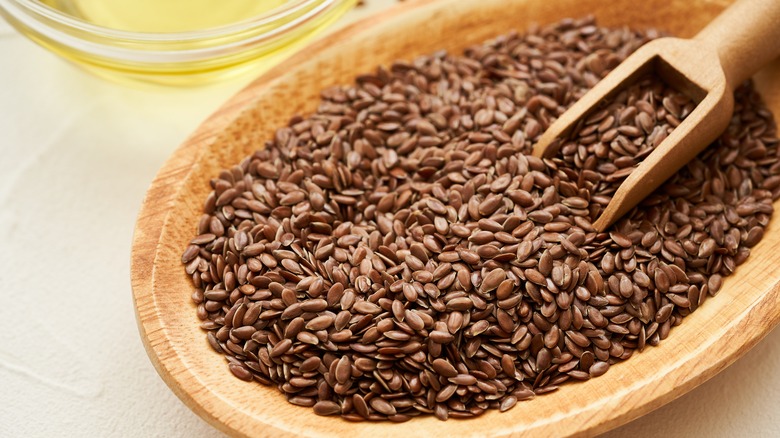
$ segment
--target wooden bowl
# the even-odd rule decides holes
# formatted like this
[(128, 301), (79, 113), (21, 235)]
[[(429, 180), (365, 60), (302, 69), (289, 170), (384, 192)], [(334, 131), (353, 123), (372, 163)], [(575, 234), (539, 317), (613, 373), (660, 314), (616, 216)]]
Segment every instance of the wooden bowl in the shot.
[[(311, 409), (292, 406), (276, 389), (241, 381), (229, 374), (223, 357), (213, 352), (206, 342), (190, 298), (192, 286), (181, 265), (181, 254), (194, 232), (209, 187), (208, 180), (252, 152), (294, 113), (310, 113), (317, 107), (319, 90), (334, 84), (351, 83), (355, 75), (400, 58), (407, 59), (443, 48), (454, 52), (512, 29), (522, 30), (532, 23), (546, 24), (563, 18), (594, 14), (603, 26), (656, 27), (680, 36), (691, 36), (711, 19), (729, 2), (712, 0), (614, 0), (606, 3), (599, 0), (425, 0), (404, 4), (327, 37), (256, 80), (203, 123), (163, 166), (150, 188), (137, 221), (132, 254), (132, 279), (138, 322), (148, 354), (163, 379), (190, 408), (217, 428), (234, 436), (283, 435), (357, 436), (476, 435), (504, 436), (509, 434), (547, 436), (590, 435), (613, 428), (663, 405), (709, 379), (750, 349), (780, 321), (779, 263), (780, 223), (773, 219), (762, 242), (754, 248), (749, 260), (727, 279), (719, 295), (690, 316), (663, 343), (611, 368), (608, 376), (563, 386), (559, 391), (524, 402), (507, 413), (490, 412), (471, 420), (441, 422), (430, 416), (400, 424), (359, 422), (316, 416)], [(780, 114), (780, 66), (777, 62), (757, 75), (757, 87), (775, 114)]]

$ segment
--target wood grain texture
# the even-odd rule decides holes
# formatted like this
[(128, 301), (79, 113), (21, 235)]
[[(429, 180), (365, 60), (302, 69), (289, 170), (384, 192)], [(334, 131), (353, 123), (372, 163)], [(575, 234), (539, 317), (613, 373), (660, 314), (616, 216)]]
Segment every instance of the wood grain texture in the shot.
[[(380, 16), (351, 26), (322, 40), (259, 78), (210, 117), (173, 153), (151, 185), (139, 215), (133, 243), (131, 274), (139, 329), (148, 354), (163, 379), (191, 409), (219, 429), (234, 436), (486, 436), (585, 436), (608, 430), (656, 408), (699, 385), (745, 353), (780, 321), (780, 252), (773, 250), (780, 242), (780, 225), (773, 219), (762, 242), (757, 245), (748, 261), (726, 280), (721, 293), (690, 316), (662, 344), (611, 368), (607, 376), (562, 387), (559, 391), (520, 404), (508, 413), (491, 412), (472, 420), (441, 422), (433, 418), (419, 418), (403, 424), (354, 422), (315, 416), (311, 410), (290, 405), (276, 389), (237, 380), (228, 371), (223, 357), (211, 351), (200, 328), (190, 298), (192, 287), (179, 258), (193, 234), (209, 187), (208, 180), (255, 150), (294, 114), (311, 112), (317, 106), (319, 90), (332, 84), (351, 83), (355, 75), (398, 58), (406, 59), (443, 48), (454, 51), (514, 29), (522, 30), (532, 23), (546, 24), (567, 16), (595, 15), (603, 25), (654, 26), (686, 38), (694, 34), (722, 10), (726, 2), (710, 0), (680, 1), (518, 0), (423, 0), (403, 3)], [(757, 84), (775, 114), (780, 114), (780, 65), (775, 64), (758, 75)]]

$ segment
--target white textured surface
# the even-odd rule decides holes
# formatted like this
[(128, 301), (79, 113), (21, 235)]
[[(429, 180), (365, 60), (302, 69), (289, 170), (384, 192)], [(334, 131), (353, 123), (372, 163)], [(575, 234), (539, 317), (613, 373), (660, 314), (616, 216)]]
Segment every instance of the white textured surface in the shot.
[[(162, 162), (200, 121), (247, 82), (247, 78), (207, 88), (182, 90), (132, 89), (94, 78), (31, 43), (0, 20), (0, 292), (3, 333), (0, 339), (0, 437), (98, 436), (103, 437), (212, 437), (221, 435), (187, 409), (160, 380), (143, 350), (135, 323), (129, 283), (129, 252), (135, 217), (147, 187)], [(694, 436), (726, 437), (780, 436), (780, 330), (776, 330), (741, 360), (705, 384), (676, 401), (609, 434), (613, 437)], [(372, 10), (391, 3), (395, 0), (369, 0)], [(370, 11), (364, 9), (345, 18), (348, 22)]]

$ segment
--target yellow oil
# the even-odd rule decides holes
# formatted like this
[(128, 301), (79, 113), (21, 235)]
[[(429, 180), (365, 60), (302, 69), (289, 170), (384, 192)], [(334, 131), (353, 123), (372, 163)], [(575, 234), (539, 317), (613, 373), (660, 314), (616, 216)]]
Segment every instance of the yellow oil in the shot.
[[(315, 36), (327, 28), (346, 12), (354, 7), (358, 0), (337, 0), (314, 19), (291, 26), (291, 21), (298, 15), (326, 3), (326, 0), (312, 0), (291, 16), (264, 24), (252, 31), (267, 34), (277, 34), (277, 30), (285, 29), (280, 35), (263, 44), (242, 51), (188, 62), (148, 62), (124, 59), (112, 53), (101, 55), (80, 50), (47, 35), (7, 14), (0, 7), (0, 14), (22, 33), (62, 57), (99, 76), (119, 82), (184, 86), (193, 86), (239, 75), (259, 75), (304, 47)], [(100, 26), (137, 32), (165, 33), (203, 30), (246, 20), (297, 0), (37, 0), (64, 13)], [(244, 44), (244, 32), (189, 42), (166, 42), (166, 50), (195, 50), (216, 43), (226, 46)], [(149, 42), (147, 47), (139, 40), (106, 39), (98, 33), (87, 37), (98, 44), (108, 44), (112, 47), (151, 51), (159, 49), (159, 44)], [(64, 23), (48, 23), (51, 27), (69, 31)]]
[(291, 0), (38, 0), (42, 3), (59, 11), (95, 25), (126, 31), (163, 33), (193, 31), (218, 27), (235, 23), (267, 13), (290, 1)]

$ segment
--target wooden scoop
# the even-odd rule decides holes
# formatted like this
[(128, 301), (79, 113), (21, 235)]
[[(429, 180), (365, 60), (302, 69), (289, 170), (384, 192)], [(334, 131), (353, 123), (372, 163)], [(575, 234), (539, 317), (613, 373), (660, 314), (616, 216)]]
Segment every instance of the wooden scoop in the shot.
[(647, 196), (725, 131), (733, 112), (733, 90), (761, 67), (780, 54), (780, 0), (740, 0), (728, 8), (692, 39), (662, 38), (642, 46), (589, 91), (549, 127), (534, 147), (534, 156), (551, 157), (557, 153), (562, 143), (579, 121), (641, 76), (653, 72), (668, 84), (689, 96), (697, 105), (693, 112), (650, 154), (639, 165), (620, 186), (612, 199), (593, 225), (599, 231), (603, 231)]

